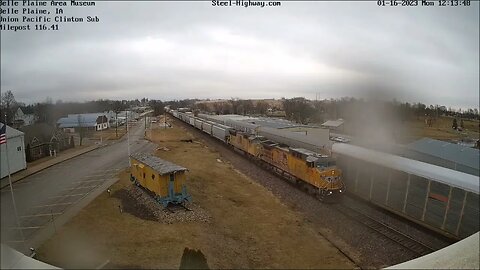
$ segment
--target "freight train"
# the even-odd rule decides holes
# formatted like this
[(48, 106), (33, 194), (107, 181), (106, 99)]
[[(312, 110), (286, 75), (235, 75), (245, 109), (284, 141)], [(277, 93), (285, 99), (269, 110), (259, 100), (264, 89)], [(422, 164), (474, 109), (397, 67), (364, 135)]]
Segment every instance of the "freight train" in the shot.
[[(453, 239), (461, 239), (479, 231), (480, 223), (479, 197), (480, 189), (480, 182), (477, 176), (426, 163), (419, 161), (343, 143), (333, 143), (332, 152), (322, 156), (323, 145), (304, 136), (299, 136), (298, 132), (290, 132), (258, 125), (258, 119), (235, 116), (215, 117), (200, 114), (197, 118), (192, 114), (169, 111), (173, 116), (186, 122), (228, 144), (276, 172), (296, 181), (310, 191), (315, 192), (322, 198), (336, 198), (335, 194), (345, 193), (345, 182), (350, 194), (367, 201), (381, 208), (410, 220), (431, 230)], [(335, 165), (336, 160), (342, 171)], [(332, 159), (332, 154), (336, 159)]]
[(345, 186), (342, 177), (342, 172), (336, 165), (335, 161), (328, 153), (322, 154), (303, 148), (297, 147), (293, 147), (282, 142), (273, 141), (268, 138), (254, 134), (253, 131), (257, 126), (247, 123), (239, 125), (232, 124), (226, 125), (202, 118), (196, 117), (192, 114), (175, 111), (170, 112), (173, 116), (198, 129), (220, 140), (229, 145), (236, 150), (246, 155), (250, 158), (296, 184), (323, 201), (336, 201), (345, 190)]

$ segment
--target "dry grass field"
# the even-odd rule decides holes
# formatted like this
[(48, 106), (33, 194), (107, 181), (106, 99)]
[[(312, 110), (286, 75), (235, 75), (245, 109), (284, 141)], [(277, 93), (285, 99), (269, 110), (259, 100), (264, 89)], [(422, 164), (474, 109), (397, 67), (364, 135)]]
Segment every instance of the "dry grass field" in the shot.
[[(479, 121), (471, 120), (464, 120), (464, 129), (460, 131), (452, 129), (453, 118), (444, 116), (442, 116), (432, 120), (431, 126), (427, 125), (425, 121), (425, 117), (422, 117), (411, 119), (402, 123), (395, 124), (391, 123), (387, 123), (387, 125), (376, 125), (368, 126), (365, 128), (358, 126), (358, 123), (346, 121), (344, 129), (339, 132), (357, 137), (361, 137), (370, 139), (383, 136), (396, 142), (397, 143), (409, 143), (422, 138), (425, 137), (451, 142), (456, 142), (462, 140), (478, 140), (480, 135), (480, 128)], [(458, 123), (460, 127), (460, 119), (457, 119)]]
[[(432, 126), (430, 127), (425, 124), (425, 118), (422, 117), (417, 120), (412, 121), (408, 121), (404, 123), (406, 131), (407, 136), (402, 140), (409, 142), (425, 137), (441, 140), (448, 141), (453, 141), (470, 138), (471, 139), (479, 139), (480, 129), (479, 121), (469, 120), (464, 120), (464, 130), (462, 131), (453, 130), (452, 127), (453, 118), (449, 117), (440, 117), (432, 121)], [(457, 119), (459, 127), (460, 125), (460, 121), (461, 120)]]
[(92, 132), (91, 135), (92, 139), (100, 140), (101, 139), (106, 141), (107, 140), (115, 140), (120, 138), (124, 135), (126, 134), (126, 129), (125, 125), (118, 127), (117, 131), (116, 132), (115, 127), (112, 127), (108, 129), (100, 131)]
[[(99, 196), (38, 249), (39, 259), (64, 268), (93, 268), (106, 263), (105, 268), (179, 268), (184, 247), (202, 250), (210, 268), (351, 268), (356, 266), (336, 248), (317, 232), (315, 227), (302, 216), (284, 204), (266, 189), (236, 170), (229, 164), (221, 160), (219, 154), (206, 146), (182, 128), (175, 126), (169, 129), (154, 129), (149, 134), (150, 139), (160, 146), (155, 155), (189, 168), (187, 187), (193, 198), (193, 203), (208, 213), (210, 217), (209, 221), (178, 222), (167, 224), (145, 218), (127, 211), (120, 213), (118, 206), (124, 203), (115, 195), (131, 187), (128, 170), (119, 175), (120, 180), (111, 187), (112, 197), (105, 193)], [(192, 139), (194, 142), (182, 142), (181, 139)]]

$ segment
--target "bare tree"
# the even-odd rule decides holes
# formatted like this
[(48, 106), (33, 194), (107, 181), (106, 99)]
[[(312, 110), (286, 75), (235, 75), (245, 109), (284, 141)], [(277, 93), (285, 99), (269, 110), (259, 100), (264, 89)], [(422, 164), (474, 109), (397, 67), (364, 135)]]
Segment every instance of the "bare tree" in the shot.
[(254, 107), (253, 104), (252, 100), (240, 100), (241, 107), (243, 110), (243, 115), (246, 115), (251, 113)]
[(230, 100), (229, 101), (232, 107), (232, 110), (233, 114), (239, 114), (239, 109), (241, 105), (241, 101), (237, 98), (233, 98)]
[(77, 116), (78, 126), (79, 138), (80, 142), (79, 145), (82, 146), (83, 139), (85, 135), (84, 125), (83, 124), (83, 120), (81, 119), (81, 115), (79, 115)]
[(114, 101), (113, 106), (113, 112), (115, 112), (115, 117), (116, 127), (115, 125), (116, 138), (118, 138), (118, 114), (123, 110), (124, 106), (124, 104), (120, 101)]
[[(2, 120), (6, 120), (6, 124), (10, 124), (13, 123), (15, 113), (18, 107), (18, 103), (17, 103), (13, 94), (10, 90), (3, 94), (1, 98), (2, 116)], [(6, 114), (6, 119), (4, 118), (5, 116)]]
[(267, 102), (261, 100), (256, 103), (255, 110), (258, 114), (265, 115), (268, 109), (269, 105)]

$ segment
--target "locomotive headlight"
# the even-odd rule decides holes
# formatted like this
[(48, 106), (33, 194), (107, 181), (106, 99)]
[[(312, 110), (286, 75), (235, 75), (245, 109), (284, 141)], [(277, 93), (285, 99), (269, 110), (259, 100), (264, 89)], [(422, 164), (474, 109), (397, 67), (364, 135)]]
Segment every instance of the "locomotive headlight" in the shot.
[(332, 191), (328, 191), (330, 192), (327, 194), (331, 195), (332, 193)]
[(342, 193), (342, 190), (340, 188), (339, 192)]

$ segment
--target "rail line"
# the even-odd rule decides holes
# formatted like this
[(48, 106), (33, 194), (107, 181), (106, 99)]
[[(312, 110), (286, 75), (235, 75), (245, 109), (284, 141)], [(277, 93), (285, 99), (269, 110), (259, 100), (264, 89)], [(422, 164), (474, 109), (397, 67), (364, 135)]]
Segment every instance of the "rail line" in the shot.
[(380, 222), (356, 209), (349, 207), (344, 204), (337, 204), (332, 206), (340, 212), (349, 217), (379, 233), (394, 242), (421, 256), (428, 254), (436, 250), (430, 247), (423, 243), (422, 243), (403, 233), (385, 223)]
[[(342, 203), (332, 204), (332, 208), (343, 214), (349, 218), (369, 228), (387, 238), (394, 243), (403, 247), (420, 256), (425, 255), (438, 250), (416, 240), (410, 236), (402, 232), (383, 222), (378, 221), (359, 210), (348, 206), (341, 202)], [(258, 167), (262, 168), (276, 176), (281, 178), (293, 186), (303, 191), (308, 195), (311, 195), (303, 189), (302, 186), (296, 185), (284, 175), (274, 171), (259, 162), (254, 162), (256, 166), (261, 165)], [(207, 137), (205, 134), (192, 127), (180, 120), (175, 119), (185, 127), (194, 130), (203, 137)], [(256, 161), (248, 157), (245, 153), (232, 148), (228, 148), (233, 152), (242, 156), (249, 161)]]

